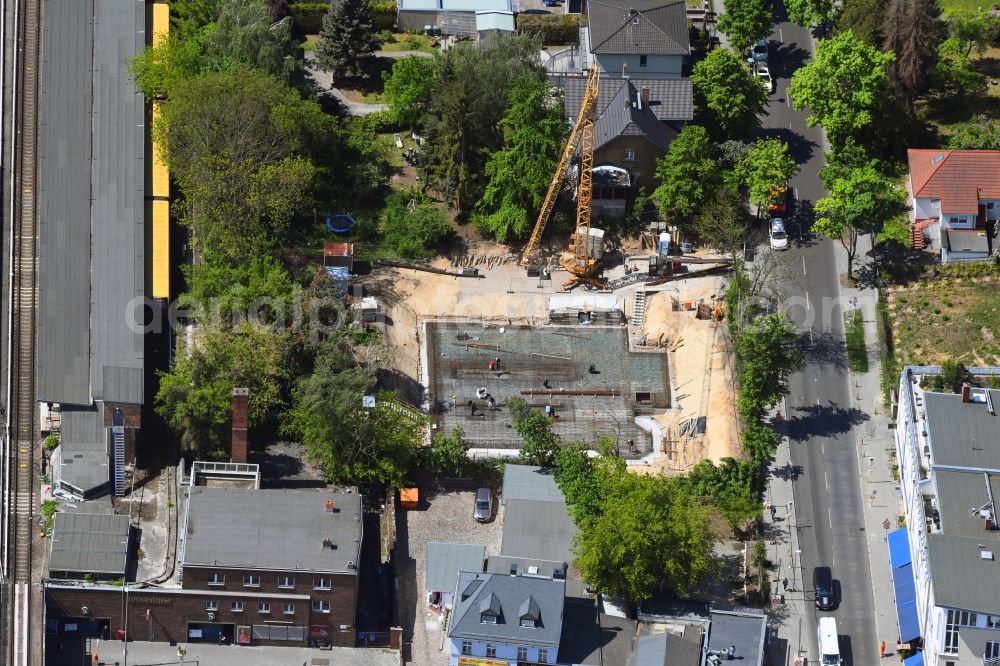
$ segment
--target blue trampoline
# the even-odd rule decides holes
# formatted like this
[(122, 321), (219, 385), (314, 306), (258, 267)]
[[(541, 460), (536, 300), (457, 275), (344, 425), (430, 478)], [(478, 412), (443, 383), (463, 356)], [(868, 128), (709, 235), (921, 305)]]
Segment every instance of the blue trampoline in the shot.
[(348, 233), (354, 229), (356, 225), (356, 221), (351, 215), (340, 213), (330, 215), (326, 218), (325, 223), (328, 229), (332, 232), (338, 234)]

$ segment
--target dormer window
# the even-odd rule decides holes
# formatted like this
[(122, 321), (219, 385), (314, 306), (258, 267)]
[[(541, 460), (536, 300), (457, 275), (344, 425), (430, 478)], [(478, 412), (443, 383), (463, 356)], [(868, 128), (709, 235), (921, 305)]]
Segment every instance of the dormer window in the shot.
[(481, 623), (488, 624), (497, 624), (497, 616), (487, 613), (481, 613)]
[(520, 618), (520, 626), (528, 628), (536, 628), (536, 620), (529, 618)]
[(499, 600), (495, 593), (491, 593), (488, 597), (484, 598), (480, 603), (479, 608), (481, 623), (488, 624), (497, 624), (501, 613), (501, 608)]
[(539, 626), (540, 614), (540, 610), (539, 606), (532, 596), (528, 596), (522, 603), (519, 609), (519, 623), (521, 627), (532, 628)]

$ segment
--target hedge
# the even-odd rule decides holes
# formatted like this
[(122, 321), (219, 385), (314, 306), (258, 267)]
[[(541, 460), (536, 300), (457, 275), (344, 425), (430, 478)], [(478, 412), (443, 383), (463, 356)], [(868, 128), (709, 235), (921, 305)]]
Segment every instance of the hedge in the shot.
[(295, 31), (301, 34), (317, 34), (321, 31), (322, 25), (322, 18), (329, 10), (330, 6), (329, 2), (298, 2), (289, 5), (289, 14), (293, 19), (293, 24)]
[[(289, 5), (289, 13), (293, 17), (295, 30), (301, 34), (318, 34), (322, 28), (322, 19), (330, 7), (329, 2), (297, 2)], [(374, 0), (370, 4), (375, 32), (394, 29), (396, 21), (396, 3), (392, 0)]]
[(577, 17), (573, 16), (550, 14), (518, 14), (517, 19), (517, 32), (524, 34), (535, 34), (540, 35), (542, 43), (546, 45), (563, 45), (574, 44), (578, 41), (579, 27), (579, 21)]

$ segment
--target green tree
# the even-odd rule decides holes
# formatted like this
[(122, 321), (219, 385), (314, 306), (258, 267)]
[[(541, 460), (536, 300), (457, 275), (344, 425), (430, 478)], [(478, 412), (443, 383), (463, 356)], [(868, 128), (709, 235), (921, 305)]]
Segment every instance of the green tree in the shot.
[(283, 404), (282, 395), (289, 369), (287, 361), (288, 337), (282, 333), (277, 333), (269, 328), (246, 323), (230, 330), (202, 326), (197, 335), (197, 344), (179, 353), (169, 372), (159, 374), (160, 385), (155, 400), (156, 410), (176, 432), (180, 432), (184, 449), (214, 456), (222, 456), (226, 453), (230, 423), (232, 390), (237, 387), (250, 388), (248, 408), (250, 428), (260, 427), (271, 411)]
[(253, 256), (246, 262), (234, 263), (209, 251), (202, 256), (200, 262), (182, 266), (189, 289), (187, 296), (196, 303), (203, 314), (207, 316), (216, 312), (232, 322), (237, 317), (251, 316), (264, 323), (288, 323), (292, 315), (292, 298), (296, 291), (296, 286), (280, 261), (271, 256)]
[(716, 536), (711, 526), (711, 508), (696, 501), (684, 492), (677, 481), (660, 476), (622, 474), (617, 476), (602, 504), (600, 514), (581, 525), (577, 540), (577, 565), (588, 583), (606, 595), (620, 595), (629, 602), (629, 615), (634, 617), (636, 605), (650, 598), (663, 584), (680, 595), (685, 595), (697, 584), (717, 574), (721, 569), (713, 551)]
[(884, 42), (884, 35), (883, 30), (887, 6), (886, 0), (844, 0), (836, 20), (836, 32), (841, 33), (850, 31), (859, 39), (874, 47), (880, 48)]
[(251, 67), (262, 71), (287, 82), (297, 68), (295, 56), (298, 46), (291, 33), (291, 20), (274, 23), (267, 7), (261, 0), (227, 0), (221, 4), (219, 13), (211, 29), (206, 31), (202, 43), (206, 68), (218, 71)]
[(479, 208), (485, 214), (484, 225), (500, 243), (515, 237), (521, 237), (529, 230), (540, 207), (562, 151), (566, 133), (562, 104), (552, 104), (549, 82), (532, 77), (525, 77), (516, 82), (511, 92), (512, 101), (501, 122), (505, 137), (503, 149), (491, 153), (484, 169), (488, 180)]
[(530, 407), (521, 398), (513, 398), (507, 402), (506, 406), (513, 419), (513, 427), (523, 441), (520, 451), (521, 456), (527, 464), (547, 467), (552, 466), (561, 447), (560, 437), (551, 431), (552, 426), (550, 417), (537, 410)]
[(698, 123), (712, 130), (713, 138), (720, 142), (729, 139), (743, 139), (755, 128), (760, 127), (760, 118), (767, 101), (767, 93), (743, 62), (731, 51), (724, 49), (715, 49), (695, 65), (691, 73)]
[(738, 408), (745, 422), (755, 421), (761, 417), (765, 407), (774, 404), (789, 393), (788, 382), (790, 375), (804, 368), (804, 357), (798, 346), (799, 333), (784, 311), (759, 316), (751, 325), (741, 328), (734, 338), (734, 347), (739, 360), (737, 375), (739, 382)]
[(850, 136), (861, 136), (875, 122), (873, 114), (878, 107), (881, 96), (888, 94), (886, 67), (895, 59), (893, 54), (880, 52), (870, 45), (856, 38), (851, 31), (845, 31), (828, 40), (821, 40), (818, 44), (815, 60), (794, 72), (788, 92), (795, 109), (808, 108), (810, 113), (806, 123), (810, 126), (819, 125), (824, 128), (835, 151)]
[(656, 176), (660, 183), (651, 196), (668, 222), (688, 222), (702, 206), (722, 180), (721, 170), (715, 159), (715, 149), (704, 127), (691, 124), (685, 126), (670, 145), (666, 154), (656, 164)]
[(938, 44), (938, 56), (933, 75), (933, 91), (936, 96), (948, 98), (958, 99), (983, 93), (985, 85), (985, 79), (982, 74), (971, 69), (969, 57), (965, 55), (965, 48), (960, 40), (955, 37), (950, 37)]
[(563, 447), (555, 457), (553, 468), (556, 480), (564, 495), (575, 522), (580, 525), (597, 517), (602, 511), (602, 503), (622, 474), (627, 474), (625, 459), (612, 455), (612, 446), (602, 446), (602, 455), (594, 458), (587, 446), (581, 443), (570, 443)]
[(735, 261), (742, 257), (744, 245), (748, 243), (748, 226), (749, 218), (744, 199), (736, 183), (724, 182), (698, 210), (694, 219), (694, 230), (697, 237), (703, 244), (715, 248)]
[(380, 45), (380, 40), (374, 29), (372, 15), (368, 0), (339, 0), (332, 4), (327, 14), (323, 17), (322, 26), (315, 52), (316, 63), (321, 69), (330, 72), (335, 81), (356, 78), (365, 78), (368, 74), (368, 66), (375, 52)]
[(750, 203), (756, 206), (758, 217), (767, 207), (772, 193), (779, 187), (786, 187), (788, 182), (798, 172), (798, 166), (788, 153), (788, 145), (783, 140), (775, 138), (764, 138), (756, 141), (749, 150), (746, 157), (737, 167), (737, 173), (747, 189)]
[(161, 38), (129, 62), (129, 69), (137, 86), (148, 101), (162, 100), (168, 97), (171, 90), (180, 82), (195, 76), (200, 72), (201, 46), (195, 38), (183, 38), (175, 34), (170, 34), (167, 38)]
[(436, 245), (451, 231), (451, 227), (441, 209), (416, 189), (395, 191), (386, 198), (386, 206), (382, 215), (381, 228), (386, 245), (400, 257), (409, 259), (434, 256)]
[(954, 124), (951, 128), (952, 132), (948, 139), (948, 148), (964, 150), (1000, 150), (1000, 122), (983, 115), (979, 115), (967, 122)]
[(434, 473), (458, 477), (464, 476), (470, 466), (470, 461), (468, 456), (469, 444), (464, 438), (464, 433), (462, 429), (456, 426), (450, 433), (436, 433), (432, 440), (431, 446), (427, 453), (427, 466)]
[(895, 59), (888, 65), (888, 71), (897, 88), (906, 100), (910, 100), (923, 89), (931, 72), (936, 54), (936, 46), (938, 30), (937, 19), (940, 12), (934, 0), (891, 0), (885, 22), (885, 50), (895, 53)]
[(440, 57), (427, 58), (412, 56), (396, 60), (393, 64), (391, 72), (383, 72), (384, 89), (383, 96), (395, 122), (400, 126), (414, 128), (419, 127), (430, 104), (432, 90), (441, 64)]
[(864, 166), (850, 169), (834, 178), (830, 184), (830, 195), (819, 200), (815, 204), (816, 218), (813, 228), (817, 233), (840, 241), (848, 253), (848, 276), (853, 278), (853, 262), (856, 255), (858, 239), (862, 233), (870, 233), (873, 237), (880, 232), (886, 221), (903, 210), (904, 195), (893, 180), (879, 173), (874, 164), (870, 163)]
[(962, 389), (963, 384), (967, 384), (973, 381), (972, 375), (964, 364), (953, 359), (947, 359), (941, 363), (939, 374), (932, 377), (931, 382), (932, 389), (936, 391), (945, 391), (955, 393), (959, 393)]
[(989, 46), (991, 32), (996, 28), (998, 21), (980, 6), (976, 11), (966, 10), (953, 10), (948, 13), (945, 19), (949, 27), (949, 36), (957, 40), (958, 44), (958, 51), (966, 58), (970, 57), (974, 51), (978, 55), (984, 54)]
[(202, 29), (214, 22), (219, 15), (226, 0), (172, 0), (170, 4), (170, 19), (174, 34), (178, 34), (183, 38), (188, 38), (202, 31)]
[(823, 25), (832, 21), (834, 17), (834, 4), (832, 0), (785, 0), (785, 8), (789, 20), (803, 27)]
[(719, 17), (717, 26), (719, 31), (726, 35), (732, 48), (739, 54), (748, 50), (754, 43), (770, 34), (773, 23), (772, 8), (769, 0), (723, 0), (724, 10)]
[(292, 391), (292, 408), (283, 414), (282, 429), (286, 435), (300, 437), (310, 458), (322, 464), (328, 481), (334, 483), (367, 484), (375, 483), (399, 487), (404, 483), (414, 456), (420, 445), (425, 424), (420, 417), (411, 415), (405, 408), (394, 409), (391, 405), (398, 400), (392, 392), (377, 393), (376, 408), (366, 411), (362, 407), (362, 398), (375, 392), (375, 373), (373, 368), (360, 360), (351, 347), (346, 333), (341, 330), (321, 341), (313, 372), (299, 380)]

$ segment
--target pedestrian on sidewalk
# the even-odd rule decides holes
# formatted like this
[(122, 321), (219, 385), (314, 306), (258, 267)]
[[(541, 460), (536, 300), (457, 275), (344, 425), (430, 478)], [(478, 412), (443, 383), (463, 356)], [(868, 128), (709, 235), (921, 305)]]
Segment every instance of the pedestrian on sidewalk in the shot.
[(885, 654), (886, 644), (884, 641), (880, 641), (879, 647), (880, 655), (880, 659), (884, 658)]

